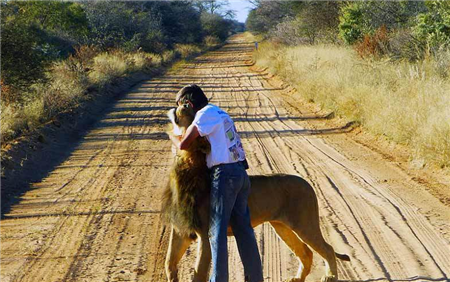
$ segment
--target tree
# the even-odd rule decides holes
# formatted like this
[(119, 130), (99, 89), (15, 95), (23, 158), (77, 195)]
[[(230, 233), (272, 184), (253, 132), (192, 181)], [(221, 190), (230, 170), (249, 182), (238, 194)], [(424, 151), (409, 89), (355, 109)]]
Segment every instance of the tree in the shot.
[(216, 14), (224, 18), (233, 19), (235, 16), (235, 11), (227, 8), (229, 4), (228, 0), (199, 0), (194, 2), (195, 8), (196, 6), (200, 13), (204, 13), (205, 12), (211, 14)]
[(287, 1), (259, 1), (254, 3), (258, 6), (249, 12), (246, 23), (247, 28), (251, 31), (257, 34), (266, 34), (266, 33), (284, 20), (294, 18), (301, 9), (304, 4), (303, 2)]
[(28, 25), (23, 22), (14, 20), (14, 16), (5, 16), (7, 7), (2, 6), (2, 11), (1, 26), (2, 30), (1, 37), (1, 77), (3, 84), (13, 86), (16, 88), (24, 88), (39, 80), (44, 78), (43, 70), (46, 64), (45, 55), (38, 47), (39, 35), (37, 27)]
[(200, 19), (200, 12), (194, 8), (194, 7), (190, 2), (176, 1), (172, 1), (168, 2), (161, 2), (159, 8), (161, 16), (163, 30), (166, 35), (167, 44), (171, 46), (175, 43), (200, 43), (202, 40), (202, 27)]
[(301, 10), (297, 16), (300, 26), (301, 34), (309, 39), (309, 44), (315, 44), (318, 37), (326, 38), (333, 41), (335, 40), (335, 35), (339, 22), (339, 3), (334, 1), (308, 1), (310, 2), (305, 2)]
[(83, 10), (78, 3), (63, 2), (19, 1), (1, 1), (2, 14), (1, 21), (1, 49), (2, 83), (22, 90), (39, 80), (44, 79), (44, 68), (53, 60), (66, 56), (73, 50), (73, 46), (87, 31), (87, 25)]
[(105, 1), (100, 1), (96, 2), (83, 3), (89, 25), (89, 34), (86, 43), (96, 45), (102, 49), (115, 48), (124, 48), (130, 51), (138, 49), (140, 47), (146, 51), (151, 52), (157, 52), (162, 50), (165, 46), (164, 34), (162, 29), (161, 16), (158, 3), (150, 2), (127, 2)]
[(229, 35), (230, 30), (231, 32), (231, 22), (226, 20), (219, 15), (217, 14), (212, 14), (205, 12), (203, 13), (202, 13), (200, 18), (201, 20), (202, 26), (205, 33), (205, 36), (214, 36), (220, 39), (221, 40), (225, 40)]

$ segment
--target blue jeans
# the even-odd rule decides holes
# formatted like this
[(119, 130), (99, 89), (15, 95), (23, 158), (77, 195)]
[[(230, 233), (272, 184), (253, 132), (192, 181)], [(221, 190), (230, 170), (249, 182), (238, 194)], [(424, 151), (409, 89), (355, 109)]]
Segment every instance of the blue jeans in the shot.
[(228, 224), (230, 224), (236, 240), (239, 252), (244, 267), (244, 271), (247, 281), (252, 282), (259, 282), (263, 280), (261, 261), (253, 229), (250, 220), (250, 214), (247, 202), (250, 186), (249, 178), (242, 164), (240, 163), (218, 165), (211, 170), (211, 182), (212, 180), (211, 190), (210, 225), (209, 234), (212, 257), (212, 269), (210, 282), (228, 282), (229, 278), (228, 270), (227, 231)]

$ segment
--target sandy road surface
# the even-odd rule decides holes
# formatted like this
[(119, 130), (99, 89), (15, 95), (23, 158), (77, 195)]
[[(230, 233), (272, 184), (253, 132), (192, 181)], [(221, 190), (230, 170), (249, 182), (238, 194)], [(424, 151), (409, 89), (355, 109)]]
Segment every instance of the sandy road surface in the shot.
[[(46, 177), (32, 187), (1, 221), (1, 281), (156, 281), (166, 281), (163, 267), (168, 237), (160, 218), (160, 198), (172, 157), (170, 142), (164, 133), (166, 121), (165, 112), (174, 105), (174, 93), (184, 84), (199, 83), (215, 103), (227, 110), (233, 117), (243, 138), (252, 174), (282, 172), (301, 175), (312, 183), (319, 199), (323, 232), (336, 251), (349, 254), (353, 262), (339, 262), (340, 279), (354, 281), (450, 281), (450, 209), (434, 198), (393, 163), (389, 163), (378, 154), (346, 137), (346, 127), (331, 127), (319, 114), (296, 107), (294, 100), (289, 98), (286, 90), (268, 81), (264, 73), (250, 71), (249, 62), (252, 45), (239, 35), (223, 48), (200, 57), (193, 62), (160, 78), (144, 82), (134, 88), (115, 105), (82, 139), (69, 156)], [(284, 244), (277, 237), (268, 224), (255, 229), (262, 256), (265, 281), (281, 281), (294, 275), (299, 264)], [(230, 239), (230, 264), (232, 281), (243, 281), (243, 272), (234, 242)], [(188, 281), (193, 272), (196, 248), (193, 244), (182, 261), (180, 273), (181, 281)], [(317, 281), (323, 274), (323, 261), (315, 254), (313, 271), (308, 280)]]

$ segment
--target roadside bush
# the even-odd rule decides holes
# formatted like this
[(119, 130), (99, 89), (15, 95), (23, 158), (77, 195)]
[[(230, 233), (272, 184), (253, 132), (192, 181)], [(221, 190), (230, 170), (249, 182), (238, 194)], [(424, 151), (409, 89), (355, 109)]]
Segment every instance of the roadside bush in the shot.
[(337, 40), (337, 30), (339, 22), (339, 3), (335, 1), (305, 1), (302, 10), (298, 13), (296, 17), (300, 27), (301, 35), (307, 38), (309, 44), (314, 44), (319, 42), (324, 43), (335, 43)]
[(338, 41), (337, 37), (333, 28), (324, 24), (319, 24), (319, 19), (313, 19), (313, 16), (308, 14), (309, 10), (305, 10), (302, 14), (298, 15), (294, 18), (287, 18), (282, 22), (278, 24), (268, 32), (267, 37), (272, 41), (292, 46), (303, 44), (332, 43), (334, 43)]
[(92, 68), (93, 59), (99, 52), (99, 51), (95, 46), (89, 45), (83, 45), (75, 47), (75, 52), (73, 56), (78, 60), (86, 72), (91, 66)]
[[(36, 48), (36, 43), (39, 39), (38, 32), (34, 26), (29, 26), (22, 22), (8, 21), (5, 18), (2, 10), (1, 55), (1, 74), (2, 86), (12, 86), (11, 91), (18, 90), (24, 90), (32, 84), (44, 79), (44, 70), (48, 63), (44, 58), (44, 54), (40, 49)], [(3, 102), (20, 102), (21, 97), (16, 95), (10, 95), (7, 100), (2, 99)]]
[(302, 24), (299, 18), (289, 19), (277, 24), (274, 28), (269, 31), (268, 36), (271, 41), (280, 43), (292, 46), (301, 44), (305, 44), (310, 43), (308, 39), (305, 35), (302, 30), (303, 30)]
[(83, 4), (84, 9), (89, 26), (89, 34), (86, 43), (98, 46), (102, 50), (106, 50), (110, 48), (121, 48), (129, 52), (135, 51), (141, 47), (144, 51), (149, 52), (161, 51), (156, 49), (165, 47), (164, 36), (161, 24), (161, 16), (157, 10), (158, 3), (146, 3), (119, 1), (96, 1)]
[(72, 51), (72, 46), (78, 39), (86, 34), (86, 20), (79, 4), (71, 2), (51, 1), (1, 1), (1, 64), (3, 85), (11, 86), (15, 93), (16, 99), (2, 102), (21, 102), (20, 93), (27, 92), (29, 85), (44, 81), (46, 68), (51, 65), (52, 61), (67, 57), (69, 52)]
[(155, 68), (161, 66), (162, 61), (162, 57), (159, 55), (149, 53), (139, 52), (135, 52), (137, 53), (133, 53), (127, 54), (127, 60), (129, 60), (131, 65), (129, 71), (133, 72), (134, 71), (144, 71), (142, 72), (148, 71), (153, 68)]
[(131, 66), (130, 62), (127, 62), (125, 53), (118, 51), (115, 51), (98, 54), (93, 60), (92, 70), (90, 71), (89, 76), (90, 80), (94, 83), (102, 87), (114, 79), (122, 76), (128, 72)]
[(37, 96), (43, 98), (43, 105), (46, 117), (50, 118), (61, 112), (70, 109), (80, 102), (86, 92), (89, 85), (88, 77), (80, 61), (72, 56), (68, 59), (54, 64), (49, 75), (49, 83), (35, 86), (35, 89)]
[(44, 114), (44, 107), (42, 99), (35, 99), (28, 103), (23, 106), (13, 104), (7, 105), (1, 104), (1, 121), (0, 125), (1, 135), (1, 142), (7, 141), (12, 139), (18, 136), (25, 131), (33, 130), (39, 126), (42, 123)]
[(358, 3), (350, 3), (342, 8), (341, 11), (340, 21), (339, 28), (341, 38), (348, 44), (353, 44), (359, 40), (360, 40), (363, 35), (366, 31), (364, 25), (363, 12)]
[(215, 47), (221, 44), (221, 41), (218, 37), (214, 36), (206, 36), (204, 39), (204, 43), (206, 47), (211, 48)]
[(287, 18), (294, 18), (299, 10), (299, 7), (303, 6), (304, 2), (298, 1), (256, 1), (260, 3), (258, 3), (255, 9), (250, 10), (246, 22), (246, 26), (252, 33), (259, 34), (266, 34), (269, 30), (273, 29), (276, 25), (282, 22)]
[(348, 44), (353, 44), (363, 39), (365, 34), (373, 35), (380, 27), (385, 26), (388, 31), (405, 28), (410, 28), (413, 24), (414, 17), (427, 9), (423, 1), (356, 1), (344, 3), (341, 8), (341, 13), (339, 27), (339, 32), (342, 39)]
[[(93, 97), (88, 94), (87, 89), (93, 85), (101, 88), (111, 83), (117, 78), (133, 72), (144, 72), (161, 66), (163, 58), (169, 62), (173, 61), (178, 53), (174, 51), (168, 51), (164, 53), (165, 57), (159, 55), (142, 52), (128, 53), (118, 50), (101, 53), (97, 53), (96, 49), (86, 46), (80, 46), (75, 54), (67, 59), (53, 63), (48, 72), (46, 82), (32, 84), (26, 93), (21, 93), (22, 103), (13, 102), (9, 104), (1, 103), (1, 141), (11, 140), (24, 132), (33, 130), (42, 124), (60, 113), (68, 111), (78, 106), (78, 104)], [(180, 46), (188, 57), (201, 50), (197, 47), (188, 46)], [(2, 91), (9, 91), (8, 87), (2, 85)]]
[(355, 49), (361, 58), (372, 57), (379, 57), (385, 55), (389, 53), (389, 41), (387, 29), (385, 26), (381, 26), (373, 35), (366, 34), (361, 42), (355, 44)]
[(196, 56), (201, 53), (202, 50), (198, 46), (190, 44), (176, 44), (174, 50), (179, 53), (182, 59), (189, 59)]
[(11, 104), (5, 105), (5, 103), (1, 103), (1, 121), (0, 125), (1, 133), (1, 140), (2, 142), (16, 137), (25, 126), (27, 121), (21, 117), (21, 109), (13, 107)]
[(178, 58), (179, 58), (180, 54), (177, 52), (173, 50), (167, 50), (163, 52), (161, 56), (162, 56), (162, 62), (165, 64), (171, 63), (172, 62)]
[(415, 62), (424, 59), (426, 51), (426, 44), (424, 41), (417, 38), (410, 29), (400, 29), (390, 34), (389, 43), (389, 55), (392, 59), (397, 60), (405, 59), (411, 62)]
[(224, 19), (224, 18), (217, 14), (213, 14), (205, 12), (203, 12), (200, 17), (200, 18), (205, 35), (206, 36), (213, 36), (218, 38), (223, 41), (229, 36), (229, 32), (231, 31), (231, 22), (228, 21)]
[(417, 17), (417, 24), (414, 28), (416, 35), (427, 43), (429, 50), (432, 54), (441, 50), (450, 48), (450, 3), (447, 1), (428, 1), (426, 4), (429, 11), (419, 14)]

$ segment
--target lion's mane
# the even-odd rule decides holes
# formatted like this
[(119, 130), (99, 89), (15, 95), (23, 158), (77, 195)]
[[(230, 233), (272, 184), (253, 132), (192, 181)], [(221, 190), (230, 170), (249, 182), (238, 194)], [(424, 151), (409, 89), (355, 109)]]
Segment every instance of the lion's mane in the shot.
[(170, 176), (169, 183), (164, 191), (163, 198), (162, 209), (164, 221), (173, 225), (175, 229), (182, 234), (189, 235), (195, 234), (195, 230), (200, 230), (202, 223), (200, 219), (199, 208), (199, 203), (203, 203), (210, 193), (210, 184), (208, 170), (206, 164), (206, 156), (205, 151), (209, 149), (209, 144), (207, 140), (203, 138), (197, 138), (191, 145), (188, 151), (179, 151), (170, 172)]

